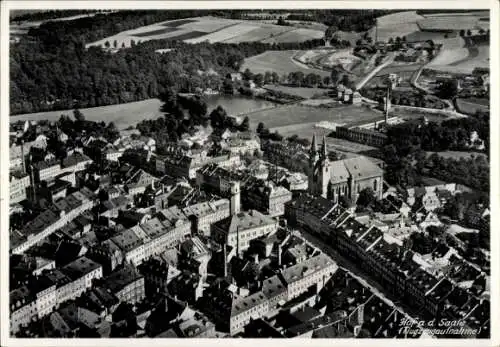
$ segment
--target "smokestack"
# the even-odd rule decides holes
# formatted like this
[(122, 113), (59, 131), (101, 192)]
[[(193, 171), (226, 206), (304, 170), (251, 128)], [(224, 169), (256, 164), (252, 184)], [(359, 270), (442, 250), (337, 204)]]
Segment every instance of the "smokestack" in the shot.
[(26, 162), (24, 150), (24, 140), (21, 140), (21, 149), (22, 165), (23, 173), (26, 173)]
[(282, 247), (280, 243), (278, 246), (278, 266), (281, 267), (282, 263)]
[(239, 240), (240, 242), (239, 237), (239, 226), (237, 226), (237, 236), (236, 234), (237, 238), (236, 250), (236, 254), (239, 258)]
[(228, 277), (227, 276), (227, 254), (226, 243), (223, 244), (223, 249), (224, 265), (224, 278)]
[(30, 161), (30, 171), (33, 190), (33, 199), (36, 203), (36, 183), (34, 177), (34, 172), (33, 165), (31, 163), (31, 158)]

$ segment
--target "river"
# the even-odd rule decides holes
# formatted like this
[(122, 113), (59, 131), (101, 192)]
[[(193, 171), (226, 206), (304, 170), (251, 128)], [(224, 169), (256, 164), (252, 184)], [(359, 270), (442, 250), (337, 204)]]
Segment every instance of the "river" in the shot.
[[(87, 120), (97, 121), (114, 122), (118, 129), (124, 129), (141, 121), (147, 119), (155, 119), (163, 115), (160, 109), (162, 102), (158, 99), (149, 99), (141, 101), (123, 104), (80, 109)], [(206, 97), (208, 112), (210, 112), (219, 105), (223, 107), (229, 115), (236, 115), (273, 107), (277, 104), (267, 101), (243, 96), (211, 95)], [(59, 119), (61, 115), (72, 115), (74, 110), (61, 110), (59, 111), (54, 111), (17, 115), (9, 117), (11, 122), (30, 120), (41, 120), (45, 119), (51, 121)]]

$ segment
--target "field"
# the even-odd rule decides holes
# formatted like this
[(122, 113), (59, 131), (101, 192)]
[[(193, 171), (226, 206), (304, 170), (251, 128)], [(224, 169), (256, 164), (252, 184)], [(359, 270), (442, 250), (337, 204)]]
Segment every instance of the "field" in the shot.
[(370, 109), (363, 107), (348, 105), (339, 106), (334, 108), (322, 108), (297, 105), (290, 105), (288, 106), (278, 107), (261, 111), (249, 115), (251, 124), (257, 124), (262, 121), (268, 128), (274, 128), (307, 123), (315, 123), (323, 121), (328, 121), (340, 124), (348, 124), (362, 121), (367, 123), (382, 117), (381, 114)]
[(297, 51), (290, 50), (288, 51), (268, 51), (259, 55), (248, 58), (246, 58), (240, 70), (243, 71), (247, 68), (254, 73), (265, 73), (266, 71), (275, 72), (280, 76), (293, 72), (301, 71), (305, 74), (312, 73), (318, 74), (322, 76), (330, 76), (330, 72), (318, 69), (310, 68), (293, 60), (293, 58)]
[(489, 67), (490, 54), (489, 49), (489, 45), (476, 45), (478, 46), (456, 48), (452, 49), (442, 49), (436, 58), (434, 58), (428, 65), (432, 69), (443, 71), (469, 74), (477, 67)]
[(309, 40), (314, 39), (320, 39), (324, 37), (324, 32), (318, 30), (308, 29), (298, 28), (300, 29), (295, 29), (284, 33), (279, 35), (277, 35), (262, 41), (262, 42), (267, 43), (274, 43), (295, 42), (300, 42)]
[(475, 114), (477, 110), (478, 111), (482, 111), (487, 112), (489, 111), (489, 100), (484, 99), (470, 98), (465, 99), (459, 98), (456, 101), (456, 106), (458, 111), (465, 114)]
[(232, 25), (223, 28), (207, 35), (192, 39), (186, 40), (184, 42), (191, 43), (197, 43), (207, 41), (211, 43), (217, 42), (221, 42), (227, 40), (238, 37), (239, 35), (243, 35), (253, 30), (258, 28), (258, 26), (250, 24), (244, 23)]
[(377, 21), (378, 27), (370, 29), (369, 34), (375, 41), (375, 35), (377, 41), (386, 41), (391, 37), (395, 39), (398, 35), (400, 37), (405, 36), (420, 30), (416, 22), (425, 18), (415, 13), (417, 11), (406, 11), (387, 15), (378, 18)]
[(263, 40), (285, 32), (291, 30), (289, 27), (279, 26), (267, 26), (263, 27), (259, 27), (242, 35), (237, 36), (224, 41), (226, 43), (252, 42), (257, 41), (261, 41)]
[(463, 14), (459, 15), (450, 13), (449, 15), (434, 16), (430, 17), (429, 16), (417, 22), (418, 25), (421, 30), (438, 31), (452, 30), (455, 31), (473, 29), (479, 26), (489, 30), (489, 21), (482, 20), (480, 21), (481, 16), (473, 15), (467, 15)]
[(300, 42), (316, 38), (322, 38), (324, 31), (317, 28), (297, 28), (293, 26), (281, 26), (257, 21), (237, 20), (207, 16), (201, 17), (175, 20), (162, 22), (122, 32), (95, 42), (86, 44), (86, 47), (93, 46), (100, 46), (104, 47), (106, 42), (113, 44), (116, 39), (118, 48), (126, 47), (130, 47), (132, 39), (136, 42), (157, 39), (182, 40), (189, 43), (195, 43), (207, 41), (211, 43), (216, 42), (222, 42), (233, 43), (259, 41), (264, 42)]
[(270, 90), (275, 91), (279, 91), (290, 95), (299, 96), (306, 99), (313, 97), (315, 95), (321, 95), (327, 93), (329, 89), (316, 88), (294, 87), (289, 87), (281, 85), (264, 85), (264, 88)]

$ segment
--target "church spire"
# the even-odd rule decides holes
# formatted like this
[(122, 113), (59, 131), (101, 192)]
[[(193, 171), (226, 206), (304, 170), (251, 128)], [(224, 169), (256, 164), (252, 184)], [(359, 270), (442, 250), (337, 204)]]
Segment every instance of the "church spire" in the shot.
[(313, 134), (311, 146), (310, 151), (312, 154), (316, 153), (317, 149), (316, 138), (315, 134)]
[(321, 149), (321, 155), (323, 159), (327, 159), (328, 157), (328, 153), (327, 149), (326, 140), (325, 136), (323, 136), (323, 141)]

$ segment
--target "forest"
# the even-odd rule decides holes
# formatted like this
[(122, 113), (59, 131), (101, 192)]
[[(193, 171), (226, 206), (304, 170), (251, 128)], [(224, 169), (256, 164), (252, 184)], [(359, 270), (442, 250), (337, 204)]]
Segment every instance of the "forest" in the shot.
[[(86, 50), (83, 43), (68, 39), (66, 44), (56, 49), (46, 46), (42, 43), (22, 42), (11, 47), (10, 88), (10, 100), (11, 114), (27, 113), (63, 109), (92, 107), (143, 100), (149, 98), (157, 97), (164, 92), (166, 87), (171, 87), (181, 92), (193, 92), (197, 87), (218, 89), (227, 73), (238, 71), (245, 58), (265, 52), (266, 50), (299, 49), (303, 47), (314, 46), (318, 42), (305, 42), (298, 44), (265, 44), (261, 43), (219, 44), (200, 43), (195, 45), (165, 40), (150, 41), (114, 54), (108, 53), (97, 47), (92, 47)], [(171, 52), (160, 54), (154, 52), (157, 47), (174, 48)], [(212, 69), (222, 77), (198, 73)]]
[(384, 160), (386, 164), (386, 179), (391, 184), (395, 184), (405, 187), (417, 186), (421, 184), (423, 176), (429, 176), (449, 182), (454, 182), (462, 184), (486, 193), (489, 193), (489, 161), (482, 153), (468, 158), (455, 159), (451, 158), (444, 159), (435, 154), (429, 155), (425, 152), (437, 152), (451, 150), (471, 150), (469, 141), (471, 132), (476, 131), (485, 144), (485, 155), (489, 154), (489, 113), (478, 112), (474, 117), (448, 120), (439, 124), (431, 122), (426, 125), (408, 122), (390, 127), (387, 132), (388, 138), (387, 144), (383, 149)]

